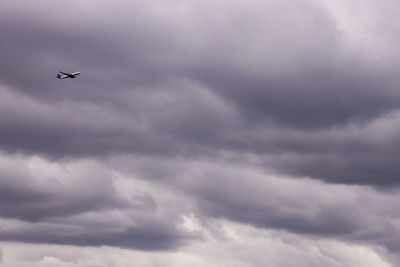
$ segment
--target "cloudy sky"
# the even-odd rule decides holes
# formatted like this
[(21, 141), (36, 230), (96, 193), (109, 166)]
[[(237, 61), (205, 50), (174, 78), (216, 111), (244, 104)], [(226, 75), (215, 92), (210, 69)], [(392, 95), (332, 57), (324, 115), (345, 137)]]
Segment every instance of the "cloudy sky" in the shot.
[[(400, 36), (399, 3), (395, 0), (117, 0), (58, 1), (52, 0), (22, 1), (2, 0), (0, 7), (0, 267), (46, 267), (205, 266), (250, 267), (254, 266), (291, 267), (391, 267), (400, 265)], [(82, 71), (78, 79), (57, 80), (55, 75), (60, 71)]]

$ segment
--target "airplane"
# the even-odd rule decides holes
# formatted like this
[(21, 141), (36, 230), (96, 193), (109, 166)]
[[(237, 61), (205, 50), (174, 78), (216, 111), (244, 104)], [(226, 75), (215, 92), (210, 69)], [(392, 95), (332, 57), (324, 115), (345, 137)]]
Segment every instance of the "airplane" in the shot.
[[(81, 72), (67, 73), (60, 71), (59, 72), (57, 75), (58, 80), (59, 79), (63, 79), (70, 78), (72, 79), (81, 74)], [(61, 75), (62, 74), (64, 75)]]

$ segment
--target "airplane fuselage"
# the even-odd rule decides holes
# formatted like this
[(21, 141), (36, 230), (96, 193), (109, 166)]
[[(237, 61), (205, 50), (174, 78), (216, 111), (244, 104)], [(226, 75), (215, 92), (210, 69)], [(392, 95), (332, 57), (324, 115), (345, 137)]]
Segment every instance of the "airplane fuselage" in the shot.
[[(57, 78), (60, 79), (72, 78), (71, 79), (78, 77), (77, 76), (81, 74), (81, 72), (68, 73), (62, 72), (61, 71), (57, 74)], [(61, 75), (62, 74), (64, 75)]]

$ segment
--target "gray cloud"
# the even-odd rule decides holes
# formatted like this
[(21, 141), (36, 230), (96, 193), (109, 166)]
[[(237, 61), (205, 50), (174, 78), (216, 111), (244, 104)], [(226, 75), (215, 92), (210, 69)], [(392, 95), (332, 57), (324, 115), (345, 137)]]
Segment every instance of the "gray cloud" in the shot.
[[(398, 186), (398, 133), (400, 96), (397, 89), (398, 79), (396, 71), (399, 65), (397, 16), (391, 12), (397, 4), (389, 0), (381, 4), (371, 1), (367, 4), (324, 1), (214, 1), (128, 1), (85, 3), (72, 2), (67, 9), (63, 2), (42, 0), (33, 4), (22, 4), (6, 1), (0, 11), (0, 33), (3, 37), (0, 52), (0, 148), (4, 160), (0, 165), (0, 215), (7, 223), (18, 222), (18, 228), (0, 229), (0, 240), (87, 246), (107, 245), (148, 250), (172, 250), (198, 238), (200, 234), (182, 229), (182, 218), (191, 213), (205, 223), (217, 219), (252, 225), (260, 229), (284, 230), (294, 233), (382, 247), (393, 253), (399, 250), (397, 222), (396, 196), (387, 189)], [(76, 80), (57, 80), (54, 75), (59, 71), (82, 71), (82, 75)], [(72, 172), (62, 171), (52, 163), (73, 168)], [(356, 15), (341, 5), (358, 10)], [(31, 162), (43, 167), (30, 169)], [(142, 192), (136, 188), (148, 182)], [(219, 167), (209, 167), (212, 161)]]
[[(166, 209), (159, 206), (160, 197), (156, 201), (152, 194), (141, 191), (133, 190), (127, 195), (121, 195), (115, 187), (115, 180), (111, 171), (94, 162), (76, 162), (56, 164), (33, 158), (21, 159), (2, 157), (0, 165), (0, 179), (1, 191), (0, 217), (2, 221), (0, 232), (0, 240), (36, 243), (46, 243), (85, 246), (100, 246), (105, 245), (139, 249), (144, 250), (168, 250), (181, 246), (190, 240), (199, 238), (198, 233), (189, 232), (179, 226), (181, 218), (173, 209)], [(19, 166), (20, 171), (15, 171), (15, 166)]]
[[(234, 1), (228, 8), (222, 0), (213, 9), (209, 2), (198, 4), (188, 2), (180, 4), (173, 2), (168, 4), (156, 2), (152, 5), (121, 2), (112, 7), (104, 3), (91, 11), (76, 6), (63, 13), (58, 10), (43, 16), (40, 7), (33, 7), (28, 16), (22, 17), (21, 6), (9, 3), (3, 11), (1, 31), (7, 36), (2, 56), (7, 64), (2, 64), (2, 95), (3, 99), (0, 146), (8, 152), (38, 153), (52, 157), (77, 156), (97, 156), (127, 153), (193, 156), (217, 154), (222, 150), (274, 156), (278, 154), (295, 154), (289, 160), (275, 158), (267, 162), (268, 167), (297, 176), (307, 176), (332, 182), (386, 185), (397, 184), (396, 153), (385, 146), (354, 140), (353, 136), (345, 137), (348, 124), (367, 124), (398, 109), (399, 96), (395, 87), (397, 76), (391, 69), (398, 63), (391, 61), (375, 65), (364, 54), (354, 51), (332, 15), (321, 5), (309, 2), (288, 1), (284, 4), (253, 1), (251, 6)], [(67, 69), (78, 68), (85, 73), (77, 81), (58, 81), (51, 76), (64, 64)], [(319, 133), (333, 128), (342, 128), (340, 138)], [(137, 16), (125, 16), (129, 10), (141, 10)], [(74, 12), (80, 16), (66, 27)], [(82, 17), (87, 17), (87, 23), (82, 25)], [(291, 5), (291, 13), (283, 12)], [(223, 15), (217, 11), (225, 7)], [(384, 172), (385, 178), (377, 179)]]
[[(249, 224), (260, 228), (286, 230), (294, 233), (311, 235), (319, 237), (331, 237), (348, 242), (359, 242), (363, 244), (372, 244), (383, 247), (394, 253), (398, 252), (400, 247), (397, 241), (399, 233), (395, 226), (399, 214), (396, 208), (398, 201), (395, 193), (369, 191), (366, 187), (347, 188), (340, 186), (336, 187), (318, 183), (305, 179), (294, 181), (264, 177), (254, 177), (252, 173), (241, 173), (237, 171), (226, 171), (222, 173), (208, 173), (208, 177), (201, 182), (198, 182), (193, 190), (198, 197), (198, 203), (200, 210), (209, 216)], [(227, 182), (220, 184), (221, 176)]]
[(105, 231), (98, 231), (100, 229), (82, 230), (64, 227), (38, 226), (19, 227), (17, 231), (1, 231), (0, 235), (0, 239), (4, 241), (14, 241), (32, 243), (59, 244), (81, 246), (111, 246), (149, 251), (156, 250), (171, 250), (183, 245), (187, 242), (196, 238), (198, 236), (187, 234), (175, 229), (173, 225), (169, 225), (147, 222), (147, 224), (125, 229)]
[[(9, 185), (2, 183), (1, 196), (2, 203), (0, 206), (0, 216), (9, 218), (13, 218), (31, 221), (36, 221), (51, 217), (62, 217), (84, 212), (100, 210), (112, 208), (122, 208), (127, 205), (123, 200), (111, 194), (114, 192), (111, 190), (108, 195), (97, 192), (90, 192), (85, 196), (68, 191), (68, 193), (63, 190), (57, 190), (57, 183), (53, 189), (46, 191), (31, 188), (32, 185), (28, 183), (24, 186), (16, 183)], [(70, 190), (74, 190), (74, 188), (67, 188)], [(58, 184), (59, 187), (63, 184)]]
[(386, 249), (392, 253), (397, 253), (400, 248), (397, 243), (398, 233), (395, 226), (400, 214), (396, 208), (399, 202), (397, 195), (398, 190), (388, 191), (375, 190), (367, 186), (332, 185), (310, 179), (295, 179), (279, 176), (266, 172), (255, 166), (251, 167), (235, 161), (221, 162), (188, 161), (140, 159), (124, 159), (113, 163), (114, 167), (125, 173), (131, 173), (135, 176), (159, 184), (165, 184), (173, 190), (179, 189), (190, 196), (194, 204), (191, 210), (202, 225), (217, 236), (223, 236), (224, 230), (212, 223), (216, 219), (220, 219), (254, 226), (260, 229), (269, 229), (282, 230), (302, 235), (309, 235), (319, 239), (332, 238), (346, 242), (370, 245)]

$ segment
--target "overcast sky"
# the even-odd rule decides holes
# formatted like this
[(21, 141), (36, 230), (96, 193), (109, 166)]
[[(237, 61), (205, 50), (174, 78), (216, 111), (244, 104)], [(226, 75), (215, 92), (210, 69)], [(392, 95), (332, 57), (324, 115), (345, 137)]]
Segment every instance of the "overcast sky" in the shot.
[[(117, 0), (60, 1), (56, 0), (19, 1), (2, 0), (0, 7), (0, 266), (9, 267), (88, 267), (162, 266), (293, 267), (394, 267), (400, 265), (400, 35), (399, 2), (394, 0)], [(57, 80), (57, 71), (83, 72), (77, 79)]]

